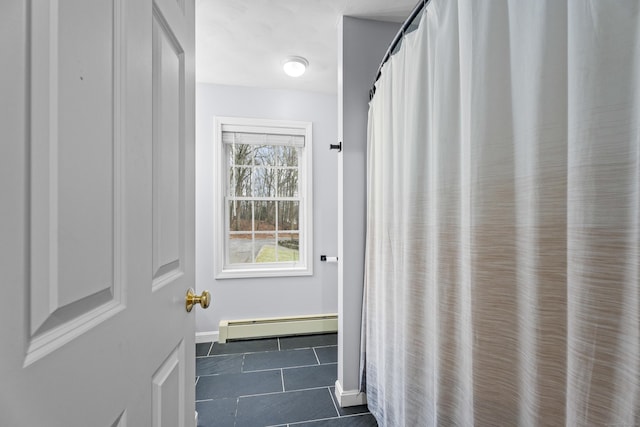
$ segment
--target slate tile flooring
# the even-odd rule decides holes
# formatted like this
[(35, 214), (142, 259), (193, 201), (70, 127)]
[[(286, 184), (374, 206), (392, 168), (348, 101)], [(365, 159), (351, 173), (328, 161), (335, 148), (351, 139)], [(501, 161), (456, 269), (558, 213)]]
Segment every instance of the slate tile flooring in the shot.
[(199, 415), (198, 427), (222, 426), (237, 427), (295, 426), (324, 427), (376, 427), (377, 423), (365, 405), (351, 408), (340, 408), (335, 400), (334, 387), (337, 376), (337, 334), (323, 334), (230, 342), (225, 344), (205, 343), (196, 345), (196, 409)]

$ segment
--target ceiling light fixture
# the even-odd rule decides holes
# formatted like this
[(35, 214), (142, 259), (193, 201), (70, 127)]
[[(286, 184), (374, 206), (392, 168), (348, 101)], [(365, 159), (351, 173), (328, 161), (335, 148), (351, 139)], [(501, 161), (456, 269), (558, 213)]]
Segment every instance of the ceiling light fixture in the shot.
[(286, 74), (292, 77), (298, 77), (305, 73), (306, 68), (309, 64), (305, 58), (296, 56), (286, 58), (283, 62), (283, 69)]

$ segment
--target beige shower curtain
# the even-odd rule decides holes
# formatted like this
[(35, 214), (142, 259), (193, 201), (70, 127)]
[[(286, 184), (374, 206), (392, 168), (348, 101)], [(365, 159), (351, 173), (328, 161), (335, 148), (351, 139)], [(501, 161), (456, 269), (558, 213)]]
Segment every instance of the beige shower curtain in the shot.
[(369, 407), (381, 426), (640, 426), (640, 3), (636, 0), (431, 0), (417, 30), (405, 37), (401, 50), (385, 65), (370, 107), (369, 120), (367, 252), (363, 330), (363, 363)]

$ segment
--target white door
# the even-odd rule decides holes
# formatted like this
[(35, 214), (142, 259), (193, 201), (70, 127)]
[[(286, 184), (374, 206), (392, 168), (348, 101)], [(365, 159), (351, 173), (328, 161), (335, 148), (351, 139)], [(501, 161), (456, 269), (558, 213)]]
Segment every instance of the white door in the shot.
[(194, 426), (194, 313), (185, 311), (185, 291), (194, 284), (194, 0), (1, 0), (0, 9), (0, 290), (0, 426), (99, 426)]

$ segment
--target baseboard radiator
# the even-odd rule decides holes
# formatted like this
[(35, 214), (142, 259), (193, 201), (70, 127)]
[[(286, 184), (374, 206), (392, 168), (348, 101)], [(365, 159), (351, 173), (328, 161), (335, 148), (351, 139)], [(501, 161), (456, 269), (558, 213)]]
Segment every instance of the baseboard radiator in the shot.
[(264, 318), (237, 320), (226, 320), (220, 321), (218, 343), (224, 343), (230, 340), (261, 338), (279, 336), (310, 334), (327, 333), (337, 332), (338, 327), (337, 314), (324, 314), (322, 315), (314, 315), (290, 317)]

